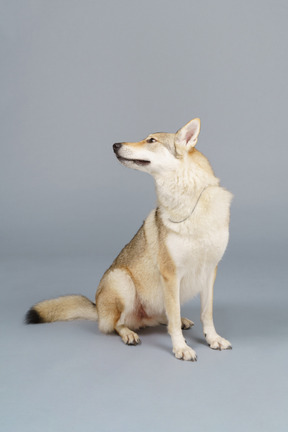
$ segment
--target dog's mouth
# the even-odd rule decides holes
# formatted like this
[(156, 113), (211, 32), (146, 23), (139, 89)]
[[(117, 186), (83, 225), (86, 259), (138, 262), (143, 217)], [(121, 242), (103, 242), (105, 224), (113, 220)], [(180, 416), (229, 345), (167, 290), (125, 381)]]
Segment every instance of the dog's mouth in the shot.
[(150, 164), (150, 161), (146, 160), (135, 159), (131, 159), (125, 158), (116, 154), (117, 158), (120, 162), (131, 162), (137, 165), (141, 166), (145, 166)]

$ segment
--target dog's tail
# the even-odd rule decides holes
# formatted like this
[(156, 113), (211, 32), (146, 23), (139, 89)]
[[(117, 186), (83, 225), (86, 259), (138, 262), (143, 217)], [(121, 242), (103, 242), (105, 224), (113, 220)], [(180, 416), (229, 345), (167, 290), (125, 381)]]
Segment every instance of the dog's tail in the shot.
[(25, 320), (26, 324), (31, 324), (46, 323), (58, 321), (66, 321), (70, 320), (83, 319), (97, 321), (97, 314), (96, 305), (87, 298), (81, 295), (70, 295), (43, 301), (36, 304), (30, 308), (26, 315)]

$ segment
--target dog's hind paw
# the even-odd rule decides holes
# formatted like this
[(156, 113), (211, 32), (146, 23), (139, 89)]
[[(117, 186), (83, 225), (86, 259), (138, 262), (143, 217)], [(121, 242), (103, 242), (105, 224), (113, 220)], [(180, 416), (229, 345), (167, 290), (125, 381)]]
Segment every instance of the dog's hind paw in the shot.
[(195, 351), (187, 345), (186, 346), (179, 348), (174, 348), (173, 351), (175, 355), (176, 358), (189, 361), (197, 361), (197, 356)]
[(194, 326), (194, 322), (186, 318), (181, 318), (182, 329), (186, 330), (192, 328), (190, 327)]
[(123, 335), (122, 338), (123, 342), (127, 345), (137, 345), (141, 343), (140, 339), (137, 333), (133, 332), (134, 331), (130, 331)]

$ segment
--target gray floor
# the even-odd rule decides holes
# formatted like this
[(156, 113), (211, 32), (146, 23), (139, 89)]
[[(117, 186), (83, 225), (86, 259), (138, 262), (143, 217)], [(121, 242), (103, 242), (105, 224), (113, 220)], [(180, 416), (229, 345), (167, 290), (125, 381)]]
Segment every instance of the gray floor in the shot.
[[(96, 284), (110, 261), (93, 257), (26, 260), (12, 260), (2, 263), (1, 282), (1, 431), (62, 431), (102, 431), (211, 431), (286, 431), (288, 426), (287, 405), (287, 273), (286, 269), (287, 251), (283, 248), (261, 248), (261, 260), (257, 258), (260, 247), (254, 246), (237, 252), (234, 244), (222, 262), (216, 285), (215, 300), (215, 321), (218, 332), (232, 342), (234, 350), (225, 352), (211, 351), (203, 339), (199, 316), (199, 298), (183, 307), (183, 315), (195, 320), (195, 327), (184, 334), (198, 354), (198, 363), (178, 361), (172, 356), (170, 339), (164, 327), (141, 330), (142, 346), (126, 347), (116, 335), (105, 336), (99, 332), (95, 323), (82, 321), (33, 326), (23, 325), (23, 316), (30, 305), (42, 299), (68, 293), (83, 293), (93, 299)], [(276, 254), (267, 250), (278, 250)]]

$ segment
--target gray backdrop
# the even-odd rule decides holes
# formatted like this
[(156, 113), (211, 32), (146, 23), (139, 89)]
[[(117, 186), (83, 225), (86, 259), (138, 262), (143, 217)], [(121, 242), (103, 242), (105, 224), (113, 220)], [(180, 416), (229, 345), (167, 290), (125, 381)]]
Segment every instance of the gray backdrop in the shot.
[[(1, 156), (0, 160), (2, 281), (1, 294), (3, 341), (2, 361), (4, 421), (4, 431), (27, 430), (60, 431), (161, 430), (189, 429), (202, 430), (286, 430), (285, 398), (287, 387), (285, 360), (287, 353), (287, 185), (287, 68), (288, 6), (286, 1), (150, 1), (29, 0), (1, 2)], [(223, 335), (232, 341), (235, 349), (230, 353), (215, 353), (204, 346), (199, 320), (189, 343), (199, 352), (198, 365), (174, 361), (166, 330), (143, 331), (144, 344), (132, 351), (121, 345), (117, 337), (103, 337), (94, 323), (61, 323), (49, 326), (25, 327), (22, 322), (25, 311), (32, 303), (46, 297), (73, 292), (82, 292), (92, 298), (102, 272), (138, 228), (155, 202), (153, 181), (147, 175), (123, 168), (112, 153), (112, 142), (142, 139), (151, 132), (162, 131), (173, 132), (194, 117), (200, 117), (203, 125), (197, 146), (210, 160), (223, 185), (234, 193), (231, 223), (231, 241), (217, 281), (215, 316)], [(197, 320), (200, 304), (197, 300), (184, 310)]]

